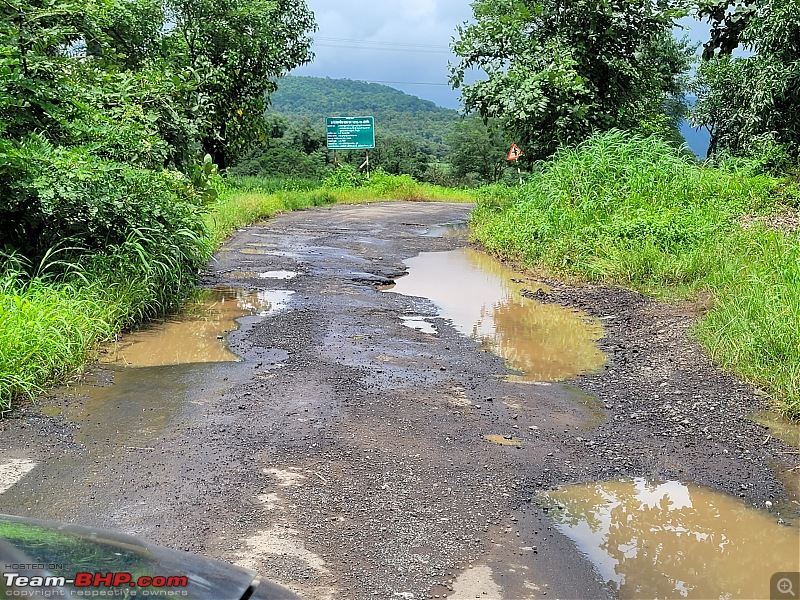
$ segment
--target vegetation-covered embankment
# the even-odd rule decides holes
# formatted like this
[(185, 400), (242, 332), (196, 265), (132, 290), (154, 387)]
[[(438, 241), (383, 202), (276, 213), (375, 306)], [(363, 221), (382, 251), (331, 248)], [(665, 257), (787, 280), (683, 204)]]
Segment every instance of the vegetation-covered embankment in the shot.
[(417, 183), (408, 176), (388, 176), (378, 171), (368, 180), (344, 168), (323, 184), (306, 181), (249, 179), (219, 184), (220, 196), (202, 215), (198, 212), (190, 219), (195, 229), (179, 227), (168, 233), (138, 228), (120, 243), (84, 256), (79, 262), (67, 262), (60, 259), (70, 254), (68, 248), (48, 254), (38, 269), (17, 258), (6, 258), (0, 269), (0, 398), (0, 410), (7, 410), (14, 400), (35, 395), (49, 386), (65, 380), (81, 370), (94, 356), (99, 344), (112, 338), (121, 331), (179, 308), (194, 289), (199, 269), (207, 262), (212, 251), (236, 228), (279, 212), (338, 202), (362, 202), (380, 199), (445, 199), (453, 201), (472, 201), (471, 197), (462, 192)]
[(612, 132), (594, 137), (574, 149), (562, 149), (529, 178), (522, 188), (495, 186), (484, 188), (471, 222), (475, 237), (491, 252), (552, 273), (625, 286), (666, 299), (687, 299), (710, 295), (710, 311), (698, 322), (696, 333), (714, 360), (765, 390), (780, 403), (786, 416), (800, 419), (800, 240), (797, 233), (768, 227), (769, 217), (795, 208), (800, 200), (800, 188), (789, 180), (754, 174), (746, 161), (724, 161), (716, 167), (701, 165), (658, 138)]

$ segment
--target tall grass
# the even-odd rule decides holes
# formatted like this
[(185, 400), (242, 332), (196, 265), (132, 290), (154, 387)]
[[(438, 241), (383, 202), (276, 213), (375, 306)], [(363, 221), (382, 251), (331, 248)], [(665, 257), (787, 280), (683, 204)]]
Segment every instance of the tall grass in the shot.
[(556, 273), (619, 284), (664, 298), (690, 298), (702, 290), (714, 298), (713, 310), (698, 325), (697, 334), (715, 360), (771, 393), (788, 416), (800, 419), (800, 242), (797, 235), (756, 227), (743, 231), (739, 218), (745, 214), (767, 214), (800, 199), (797, 189), (778, 179), (754, 174), (739, 164), (736, 169), (704, 167), (659, 139), (613, 132), (593, 138), (577, 148), (560, 152), (520, 188), (493, 187), (483, 190), (471, 223), (476, 237), (491, 251)]

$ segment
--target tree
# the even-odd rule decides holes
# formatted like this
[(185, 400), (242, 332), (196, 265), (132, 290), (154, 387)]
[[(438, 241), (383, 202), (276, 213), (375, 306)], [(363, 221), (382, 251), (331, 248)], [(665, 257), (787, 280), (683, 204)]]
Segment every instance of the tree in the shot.
[(492, 183), (500, 181), (507, 166), (507, 153), (509, 145), (504, 137), (502, 128), (499, 122), (495, 120), (484, 121), (475, 115), (455, 124), (452, 132), (447, 139), (450, 148), (449, 155), (449, 161), (453, 168), (454, 174), (462, 178), (472, 173), (477, 174), (482, 181)]
[[(527, 158), (543, 158), (553, 153), (559, 145), (579, 142), (593, 132), (615, 128), (636, 129), (643, 123), (652, 123), (663, 115), (665, 102), (672, 97), (682, 107), (680, 84), (682, 75), (691, 64), (693, 49), (686, 41), (678, 42), (670, 35), (675, 19), (685, 14), (679, 0), (476, 0), (472, 5), (476, 23), (459, 26), (453, 48), (461, 60), (451, 68), (451, 84), (461, 90), (466, 109), (476, 111), (484, 118), (499, 118), (508, 133), (524, 144)], [(465, 84), (467, 72), (481, 69), (487, 78), (471, 84)], [(665, 62), (653, 47), (668, 50), (670, 61)]]
[(173, 60), (198, 76), (200, 83), (199, 88), (209, 100), (207, 108), (207, 125), (203, 131), (202, 146), (223, 169), (241, 156), (257, 141), (266, 139), (264, 116), (269, 94), (276, 89), (275, 79), (295, 67), (311, 61), (311, 33), (316, 27), (313, 14), (302, 0), (169, 0), (169, 15), (175, 26), (167, 36), (166, 45)]
[[(728, 2), (718, 2), (719, 9), (728, 8), (721, 20), (719, 11), (709, 17), (721, 33), (712, 32), (712, 39), (705, 47), (718, 50), (706, 53), (706, 59), (699, 69), (695, 86), (698, 100), (693, 110), (693, 120), (696, 125), (706, 127), (711, 133), (709, 156), (724, 151), (740, 156), (753, 156), (763, 159), (767, 168), (779, 170), (798, 160), (800, 144), (800, 99), (797, 94), (800, 84), (800, 21), (797, 17), (799, 5), (797, 0), (767, 0), (759, 5), (740, 8), (740, 3), (731, 11)], [(732, 57), (730, 53), (735, 45), (753, 53), (746, 57)], [(735, 14), (739, 14), (735, 31), (725, 25)]]
[(707, 60), (719, 55), (730, 55), (739, 46), (741, 33), (752, 18), (755, 10), (755, 4), (738, 0), (699, 0), (697, 10), (697, 16), (701, 19), (706, 18), (712, 26), (710, 33), (710, 40), (704, 44), (703, 60)]

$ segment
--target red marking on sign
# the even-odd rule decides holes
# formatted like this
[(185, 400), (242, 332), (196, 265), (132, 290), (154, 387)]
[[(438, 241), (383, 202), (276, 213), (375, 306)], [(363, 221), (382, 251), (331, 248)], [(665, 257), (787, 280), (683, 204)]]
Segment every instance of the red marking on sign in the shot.
[(516, 143), (512, 143), (511, 149), (509, 150), (507, 158), (508, 161), (514, 161), (520, 158), (523, 154), (523, 153)]

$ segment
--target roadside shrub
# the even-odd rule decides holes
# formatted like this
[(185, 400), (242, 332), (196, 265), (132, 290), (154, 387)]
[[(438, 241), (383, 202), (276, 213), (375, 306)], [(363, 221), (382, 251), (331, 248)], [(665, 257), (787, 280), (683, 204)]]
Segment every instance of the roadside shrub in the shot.
[(187, 200), (198, 193), (187, 178), (174, 171), (156, 171), (100, 159), (80, 148), (55, 147), (42, 137), (32, 137), (19, 144), (7, 145), (5, 155), (5, 165), (0, 171), (0, 219), (5, 225), (0, 231), (0, 245), (20, 252), (34, 262), (40, 260), (50, 248), (69, 238), (71, 244), (90, 252), (101, 251), (110, 246), (123, 244), (133, 230), (147, 230), (164, 237), (183, 229), (199, 233), (204, 229), (197, 205)]
[(355, 167), (347, 164), (342, 164), (329, 173), (325, 178), (323, 182), (323, 187), (336, 190), (347, 190), (362, 187), (366, 182), (366, 176), (358, 172)]

